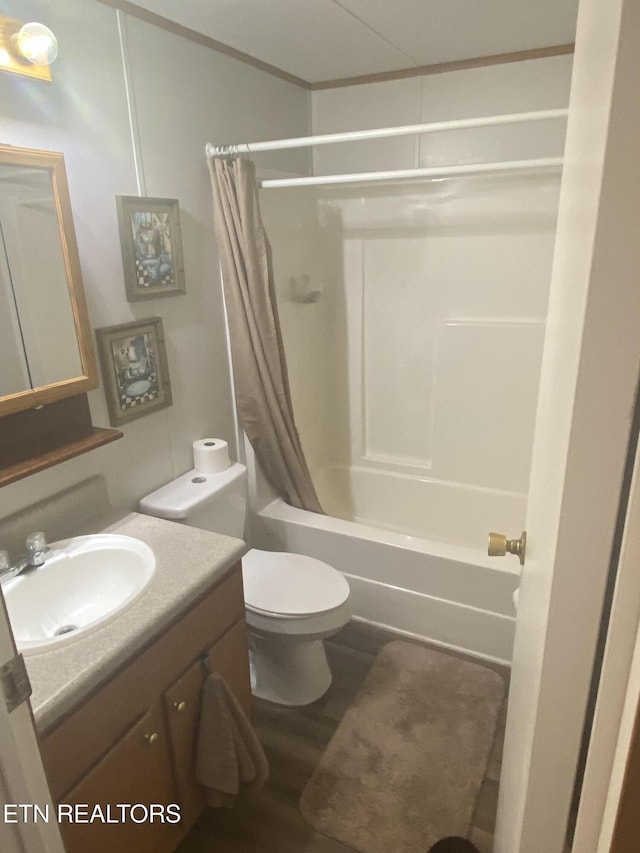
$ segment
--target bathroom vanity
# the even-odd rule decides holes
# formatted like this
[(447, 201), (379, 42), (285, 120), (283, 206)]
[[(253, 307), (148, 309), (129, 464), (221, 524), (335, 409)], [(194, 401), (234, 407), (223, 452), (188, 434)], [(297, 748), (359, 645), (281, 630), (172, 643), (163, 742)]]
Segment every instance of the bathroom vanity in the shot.
[[(240, 557), (245, 549), (243, 541), (132, 513), (105, 530), (138, 538), (152, 548), (157, 560), (156, 572), (148, 589), (129, 609), (95, 632), (46, 653), (25, 657), (34, 692), (31, 700), (54, 802), (84, 809), (86, 820), (94, 805), (111, 806), (111, 820), (119, 818), (118, 804), (179, 804), (181, 815), (180, 823), (163, 822), (159, 808), (152, 822), (60, 822), (68, 853), (166, 853), (175, 848), (204, 808), (203, 789), (196, 783), (194, 765), (202, 687), (208, 671), (220, 672), (248, 715), (251, 697)], [(142, 818), (145, 810), (139, 808), (133, 817)]]

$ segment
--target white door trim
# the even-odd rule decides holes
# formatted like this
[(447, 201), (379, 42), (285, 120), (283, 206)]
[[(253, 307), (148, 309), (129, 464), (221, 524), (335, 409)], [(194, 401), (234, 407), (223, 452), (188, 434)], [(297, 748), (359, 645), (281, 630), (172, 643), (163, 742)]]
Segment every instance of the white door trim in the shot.
[(573, 844), (575, 851), (608, 851), (612, 840), (613, 826), (617, 810), (638, 701), (640, 682), (640, 566), (640, 451), (637, 450), (626, 516), (599, 684)]
[[(640, 700), (640, 630), (637, 635), (624, 703), (618, 726), (616, 718), (610, 722), (617, 731), (618, 737), (611, 763), (611, 772), (609, 777), (601, 823), (598, 834), (594, 836), (597, 843), (591, 844), (591, 838), (584, 833), (591, 846), (588, 848), (599, 853), (609, 853), (613, 840), (615, 825), (622, 795), (626, 768), (633, 737)], [(582, 839), (576, 837), (575, 852), (580, 849), (577, 845)]]
[(522, 576), (495, 845), (495, 853), (560, 853), (563, 849), (615, 527), (640, 361), (640, 288), (637, 281), (640, 258), (637, 221), (640, 204), (640, 171), (637, 167), (637, 141), (640, 137), (640, 112), (636, 109), (640, 73), (640, 4), (634, 0), (582, 0), (580, 7), (551, 292), (534, 448), (527, 525), (529, 536), (527, 559)]
[[(0, 685), (0, 763), (2, 771), (0, 809), (5, 807), (1, 797), (9, 797), (11, 804), (36, 804), (43, 809), (48, 806), (49, 821), (20, 822), (2, 827), (7, 837), (14, 828), (26, 853), (65, 853), (42, 761), (29, 702), (25, 702), (11, 712), (7, 710), (3, 691)], [(3, 596), (0, 589), (0, 663), (4, 664), (12, 659), (16, 653)], [(4, 811), (0, 816), (1, 823), (4, 816)]]

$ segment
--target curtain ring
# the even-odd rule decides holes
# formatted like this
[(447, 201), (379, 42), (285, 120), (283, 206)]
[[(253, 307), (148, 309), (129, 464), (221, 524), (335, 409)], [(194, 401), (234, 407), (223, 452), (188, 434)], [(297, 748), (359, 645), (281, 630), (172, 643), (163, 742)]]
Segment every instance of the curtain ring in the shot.
[(233, 158), (236, 155), (238, 146), (236, 145), (223, 145), (219, 146), (213, 146), (211, 152), (210, 156), (214, 158), (229, 159)]

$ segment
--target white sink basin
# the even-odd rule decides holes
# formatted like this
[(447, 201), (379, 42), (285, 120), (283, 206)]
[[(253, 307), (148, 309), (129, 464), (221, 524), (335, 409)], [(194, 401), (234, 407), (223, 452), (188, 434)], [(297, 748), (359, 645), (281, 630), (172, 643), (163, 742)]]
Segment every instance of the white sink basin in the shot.
[(145, 543), (131, 537), (112, 534), (97, 534), (77, 537), (51, 546), (54, 552), (41, 567), (27, 571), (5, 584), (3, 588), (9, 616), (17, 646), (25, 655), (43, 652), (80, 639), (114, 618), (133, 603), (146, 590), (155, 570), (155, 555)]

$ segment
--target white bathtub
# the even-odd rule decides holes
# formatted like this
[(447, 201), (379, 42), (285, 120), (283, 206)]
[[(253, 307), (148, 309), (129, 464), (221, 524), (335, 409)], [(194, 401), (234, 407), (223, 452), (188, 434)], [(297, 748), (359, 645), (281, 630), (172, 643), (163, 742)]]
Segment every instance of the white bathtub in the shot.
[[(520, 566), (515, 557), (489, 558), (485, 555), (487, 530), (499, 528), (519, 536), (524, 512), (523, 496), (443, 483), (386, 472), (351, 469), (324, 472), (337, 487), (336, 495), (349, 495), (350, 506), (329, 500), (325, 482), (319, 490), (327, 511), (355, 511), (357, 522), (294, 509), (277, 498), (260, 511), (255, 518), (254, 533), (257, 547), (298, 552), (324, 560), (344, 573), (351, 586), (355, 617), (488, 660), (510, 663), (515, 622), (512, 594), (519, 582)], [(387, 523), (399, 520), (410, 533), (373, 526), (377, 511)], [(447, 540), (459, 537), (459, 545)]]

